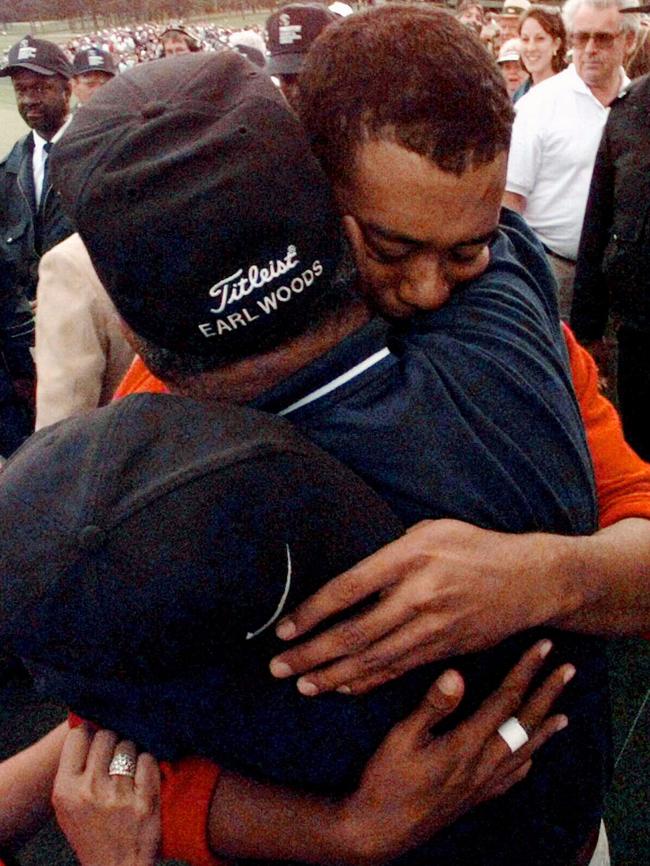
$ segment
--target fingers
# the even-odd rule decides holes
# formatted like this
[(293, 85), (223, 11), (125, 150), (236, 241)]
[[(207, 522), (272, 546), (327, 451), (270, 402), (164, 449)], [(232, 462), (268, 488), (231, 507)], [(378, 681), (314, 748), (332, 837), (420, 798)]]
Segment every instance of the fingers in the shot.
[(136, 745), (131, 741), (123, 740), (116, 744), (114, 752), (106, 769), (108, 776), (118, 788), (118, 790), (125, 790), (129, 791), (132, 789), (137, 769), (137, 761), (138, 759)]
[(84, 771), (88, 754), (93, 737), (90, 731), (85, 725), (81, 725), (72, 729), (68, 732), (64, 741), (59, 762), (59, 775), (76, 776), (81, 775)]
[(495, 733), (500, 725), (510, 716), (517, 715), (526, 693), (533, 679), (541, 668), (552, 647), (551, 641), (544, 640), (537, 643), (523, 655), (520, 661), (507, 675), (499, 689), (486, 699), (473, 716), (456, 729), (461, 730), (466, 726), (470, 726), (475, 729), (476, 735), (482, 738), (490, 732)]
[(138, 756), (137, 761), (136, 774), (134, 780), (135, 791), (138, 798), (145, 808), (151, 811), (156, 809), (160, 799), (160, 792), (161, 780), (159, 766), (154, 757), (148, 753), (143, 753)]
[(405, 742), (415, 740), (420, 742), (424, 745), (428, 745), (431, 740), (431, 730), (452, 712), (456, 709), (463, 695), (464, 689), (464, 681), (458, 672), (450, 669), (444, 672), (429, 689), (420, 705), (401, 723), (392, 730)]
[(277, 636), (286, 640), (302, 635), (327, 618), (363, 600), (373, 593), (385, 588), (394, 582), (396, 577), (392, 564), (397, 553), (395, 549), (403, 539), (399, 539), (332, 580), (299, 606), (290, 616), (282, 619), (276, 629)]

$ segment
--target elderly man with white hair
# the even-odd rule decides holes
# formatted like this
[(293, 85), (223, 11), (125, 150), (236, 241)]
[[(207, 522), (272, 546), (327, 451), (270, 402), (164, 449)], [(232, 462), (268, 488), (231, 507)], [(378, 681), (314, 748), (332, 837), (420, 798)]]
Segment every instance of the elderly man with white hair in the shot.
[(621, 15), (620, 9), (638, 5), (638, 0), (567, 0), (563, 8), (563, 16), (573, 49), (573, 62), (567, 69), (537, 86), (517, 103), (508, 168), (504, 204), (522, 213), (543, 242), (558, 282), (560, 313), (565, 320), (570, 316), (576, 259), (591, 177), (597, 150), (611, 104), (629, 82), (622, 65), (626, 52), (632, 47), (639, 24), (639, 15)]

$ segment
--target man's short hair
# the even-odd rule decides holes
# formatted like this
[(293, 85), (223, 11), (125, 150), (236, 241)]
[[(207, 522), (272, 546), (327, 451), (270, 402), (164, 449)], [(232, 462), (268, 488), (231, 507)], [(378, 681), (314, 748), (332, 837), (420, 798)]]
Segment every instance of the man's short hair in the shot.
[(460, 174), (470, 167), (487, 164), (509, 147), (513, 111), (501, 74), (477, 37), (447, 12), (430, 7), (412, 5), (383, 7), (349, 17), (323, 34), (308, 55), (301, 77), (300, 113), (315, 152), (331, 179), (349, 178), (358, 146), (367, 140), (388, 139), (427, 158), (444, 171)]
[[(600, 10), (605, 10), (610, 8), (627, 9), (638, 6), (639, 4), (638, 0), (567, 0), (562, 9), (562, 14), (566, 28), (569, 33), (573, 32), (573, 22), (578, 9), (584, 6)], [(636, 14), (626, 14), (621, 17), (621, 30), (625, 32), (627, 31), (636, 33), (639, 29), (640, 25), (640, 17)]]

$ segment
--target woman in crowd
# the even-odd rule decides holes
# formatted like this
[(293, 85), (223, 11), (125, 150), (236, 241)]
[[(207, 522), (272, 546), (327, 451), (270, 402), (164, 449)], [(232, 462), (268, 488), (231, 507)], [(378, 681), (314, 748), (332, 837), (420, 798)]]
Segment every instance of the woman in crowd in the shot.
[(513, 98), (515, 102), (533, 86), (563, 70), (566, 66), (567, 35), (559, 9), (542, 6), (532, 6), (522, 14), (519, 23), (519, 34), (521, 46), (521, 61), (530, 76), (515, 94)]

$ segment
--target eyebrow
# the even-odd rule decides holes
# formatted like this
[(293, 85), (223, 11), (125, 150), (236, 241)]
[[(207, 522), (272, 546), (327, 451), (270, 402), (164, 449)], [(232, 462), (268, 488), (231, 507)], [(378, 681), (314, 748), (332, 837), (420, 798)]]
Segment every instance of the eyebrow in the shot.
[[(412, 247), (425, 246), (428, 242), (398, 233), (371, 222), (367, 222), (359, 221), (363, 231), (369, 230), (383, 239), (390, 242), (401, 243)], [(481, 235), (469, 239), (461, 240), (451, 246), (451, 248), (480, 245), (491, 242), (494, 238), (498, 229), (498, 224), (493, 229)]]

